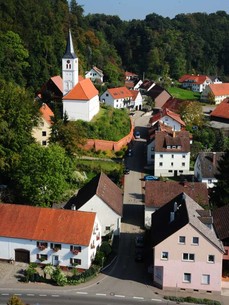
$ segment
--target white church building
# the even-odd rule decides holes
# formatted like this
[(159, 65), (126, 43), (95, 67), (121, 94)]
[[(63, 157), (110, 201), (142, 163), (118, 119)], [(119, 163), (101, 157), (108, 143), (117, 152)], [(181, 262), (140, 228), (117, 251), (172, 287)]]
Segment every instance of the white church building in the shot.
[(63, 114), (66, 114), (69, 120), (74, 121), (80, 119), (86, 121), (90, 121), (99, 111), (100, 105), (99, 100), (98, 91), (95, 87), (90, 79), (84, 79), (80, 80), (78, 69), (78, 59), (74, 51), (71, 33), (69, 29), (69, 32), (66, 49), (65, 53), (62, 59), (62, 67), (63, 89)]

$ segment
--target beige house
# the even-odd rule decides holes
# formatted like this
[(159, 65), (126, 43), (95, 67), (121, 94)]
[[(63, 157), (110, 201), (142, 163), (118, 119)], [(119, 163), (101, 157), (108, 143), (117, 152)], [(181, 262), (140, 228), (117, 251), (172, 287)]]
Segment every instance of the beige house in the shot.
[(201, 100), (204, 101), (209, 101), (209, 98), (213, 98), (216, 105), (221, 103), (224, 99), (229, 97), (229, 83), (218, 83), (214, 84), (211, 84), (205, 88), (201, 95)]
[(49, 140), (51, 133), (52, 117), (54, 117), (54, 114), (47, 104), (43, 103), (39, 110), (41, 115), (40, 120), (38, 126), (33, 128), (32, 135), (38, 143), (39, 143), (43, 146), (47, 146), (49, 142)]

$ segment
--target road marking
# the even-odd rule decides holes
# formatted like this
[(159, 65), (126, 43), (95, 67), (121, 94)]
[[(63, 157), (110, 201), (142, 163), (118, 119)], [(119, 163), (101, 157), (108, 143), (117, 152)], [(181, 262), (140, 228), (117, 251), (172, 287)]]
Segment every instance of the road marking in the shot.
[(59, 297), (59, 295), (50, 295), (53, 297)]
[(106, 296), (106, 294), (100, 293), (96, 293), (97, 296)]
[(44, 297), (48, 295), (46, 294), (39, 294), (39, 296), (40, 296)]
[(124, 298), (126, 297), (123, 295), (114, 295), (115, 297)]
[(27, 294), (27, 296), (35, 296), (35, 294)]
[(89, 294), (86, 292), (75, 292), (78, 294)]
[(158, 299), (150, 299), (153, 301), (162, 302), (162, 300)]
[(132, 298), (142, 300), (145, 298), (141, 297), (135, 297), (135, 296)]

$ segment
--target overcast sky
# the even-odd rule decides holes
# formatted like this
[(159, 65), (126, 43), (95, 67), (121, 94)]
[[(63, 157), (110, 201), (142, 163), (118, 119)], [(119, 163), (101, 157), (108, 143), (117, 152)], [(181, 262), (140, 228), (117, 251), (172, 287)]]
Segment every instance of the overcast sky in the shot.
[(141, 20), (145, 19), (145, 16), (152, 13), (155, 13), (164, 17), (168, 17), (173, 18), (178, 14), (183, 13), (204, 12), (208, 13), (213, 13), (219, 10), (223, 10), (229, 13), (229, 0), (164, 0), (75, 0), (78, 4), (83, 6), (85, 15), (92, 13), (103, 13), (107, 15), (117, 15), (123, 20), (141, 19)]

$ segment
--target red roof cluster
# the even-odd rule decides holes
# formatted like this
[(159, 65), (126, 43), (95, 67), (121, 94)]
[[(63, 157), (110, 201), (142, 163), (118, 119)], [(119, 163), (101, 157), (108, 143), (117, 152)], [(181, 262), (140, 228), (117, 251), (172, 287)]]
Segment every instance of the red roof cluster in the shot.
[(198, 84), (203, 84), (206, 80), (210, 80), (210, 78), (208, 76), (204, 75), (193, 75), (185, 74), (187, 75), (183, 75), (179, 80), (180, 83), (184, 83), (188, 82)]

